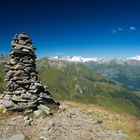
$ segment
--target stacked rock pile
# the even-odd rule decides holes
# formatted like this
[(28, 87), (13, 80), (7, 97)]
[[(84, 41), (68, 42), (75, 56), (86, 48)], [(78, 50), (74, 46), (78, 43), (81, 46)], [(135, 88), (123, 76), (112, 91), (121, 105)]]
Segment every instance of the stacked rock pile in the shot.
[(44, 86), (39, 79), (36, 70), (35, 58), (36, 60), (35, 51), (36, 49), (28, 35), (25, 33), (21, 33), (23, 34), (16, 34), (13, 39), (11, 43), (12, 48), (11, 50), (10, 59), (6, 66), (5, 72), (6, 71), (7, 73), (5, 79), (8, 82), (6, 92), (5, 90), (5, 95), (3, 98), (3, 103), (6, 108), (10, 110), (19, 110), (32, 109), (36, 108), (41, 104), (51, 103), (55, 103), (56, 104), (52, 98), (51, 99), (51, 94), (47, 86)]

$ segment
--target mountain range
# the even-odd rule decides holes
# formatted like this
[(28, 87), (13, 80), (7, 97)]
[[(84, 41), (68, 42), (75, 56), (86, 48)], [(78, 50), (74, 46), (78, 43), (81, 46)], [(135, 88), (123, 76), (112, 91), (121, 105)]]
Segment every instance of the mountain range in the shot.
[[(140, 84), (140, 60), (132, 58), (122, 59), (106, 59), (90, 58), (76, 57), (78, 56), (72, 57), (64, 57), (58, 56), (56, 57), (46, 57), (38, 59), (36, 63), (37, 69), (42, 82), (47, 85), (48, 85), (53, 94), (54, 97), (59, 100), (71, 100), (83, 102), (92, 103), (100, 105), (117, 112), (126, 113), (136, 116), (140, 114)], [(4, 90), (5, 84), (3, 81), (4, 73), (3, 71), (4, 65), (8, 58), (7, 56), (0, 55), (0, 87), (1, 91)]]
[(70, 62), (81, 63), (95, 62), (98, 63), (107, 63), (114, 62), (119, 64), (135, 62), (139, 62), (140, 60), (140, 56), (133, 57), (127, 58), (121, 58), (123, 59), (119, 58), (118, 59), (116, 58), (96, 58), (98, 57), (92, 58), (87, 58), (80, 56), (53, 56), (55, 57), (50, 57), (47, 59), (54, 60), (58, 60)]
[(85, 65), (89, 68), (96, 72), (98, 74), (108, 79), (110, 79), (118, 82), (128, 88), (135, 89), (140, 89), (140, 71), (139, 73), (140, 65), (140, 56), (133, 57), (129, 58), (115, 59), (117, 58), (104, 58), (106, 59), (100, 58), (86, 58), (79, 56), (70, 57), (70, 56), (65, 57), (63, 56), (57, 56), (53, 57), (49, 57), (48, 60), (56, 61), (60, 61), (71, 62), (77, 64), (75, 63), (80, 63)]

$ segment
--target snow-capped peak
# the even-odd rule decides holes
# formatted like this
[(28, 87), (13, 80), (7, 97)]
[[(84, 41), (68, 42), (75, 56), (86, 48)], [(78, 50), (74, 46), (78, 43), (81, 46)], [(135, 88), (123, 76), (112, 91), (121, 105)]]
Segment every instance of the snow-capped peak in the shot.
[(126, 59), (130, 60), (139, 60), (140, 62), (140, 56), (137, 56), (128, 58)]
[(140, 56), (133, 57), (127, 58), (95, 58), (97, 57), (93, 58), (85, 58), (81, 56), (56, 56), (52, 57), (49, 57), (50, 60), (58, 60), (77, 63), (82, 63), (95, 62), (101, 64), (114, 62), (118, 64), (131, 63), (133, 59), (133, 64), (134, 62), (135, 61), (140, 61)]
[(61, 60), (65, 61), (74, 62), (81, 63), (79, 62), (83, 63), (92, 61), (96, 61), (99, 59), (95, 58), (86, 58), (79, 56), (72, 56), (74, 57), (66, 56), (53, 56), (55, 57), (51, 57), (48, 59), (55, 60)]

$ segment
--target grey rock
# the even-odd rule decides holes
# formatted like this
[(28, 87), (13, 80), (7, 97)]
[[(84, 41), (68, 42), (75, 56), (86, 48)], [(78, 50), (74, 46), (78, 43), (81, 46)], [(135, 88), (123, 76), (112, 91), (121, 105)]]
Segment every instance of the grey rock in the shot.
[(18, 63), (15, 67), (16, 70), (20, 70), (23, 69), (23, 66), (19, 64)]
[(28, 109), (23, 112), (25, 113), (23, 114), (28, 115), (34, 112), (34, 110), (32, 109)]
[(29, 52), (31, 51), (27, 49), (23, 49), (24, 52)]
[(39, 95), (39, 97), (49, 99), (51, 97), (45, 93), (41, 92)]
[(36, 117), (37, 118), (41, 116), (42, 112), (42, 111), (38, 109), (39, 110), (37, 110), (33, 112), (35, 118)]
[(21, 95), (22, 99), (26, 99), (30, 100), (32, 96), (31, 93), (25, 93)]
[(50, 108), (44, 105), (41, 105), (41, 104), (37, 107), (44, 112), (44, 113), (48, 115), (52, 115), (53, 114)]
[(6, 77), (11, 77), (14, 73), (15, 72), (11, 70), (7, 72)]
[(4, 94), (0, 94), (0, 98), (1, 100), (4, 96)]
[(38, 82), (34, 83), (35, 86), (40, 86), (40, 87), (44, 86), (40, 83), (36, 83)]
[(11, 99), (12, 101), (21, 102), (27, 102), (27, 99), (23, 99), (19, 96), (13, 95)]
[(3, 99), (8, 100), (10, 100), (12, 96), (10, 95), (5, 95), (3, 98)]
[(19, 40), (19, 42), (17, 43), (24, 45), (27, 43), (23, 40)]
[(66, 108), (66, 106), (64, 105), (59, 105), (59, 109), (61, 110), (65, 110)]
[(16, 63), (14, 59), (10, 59), (10, 64), (16, 64)]
[(26, 116), (24, 117), (24, 121), (29, 120), (29, 118), (30, 117)]
[(2, 103), (6, 108), (10, 108), (14, 107), (14, 103), (12, 101), (8, 100), (3, 100)]

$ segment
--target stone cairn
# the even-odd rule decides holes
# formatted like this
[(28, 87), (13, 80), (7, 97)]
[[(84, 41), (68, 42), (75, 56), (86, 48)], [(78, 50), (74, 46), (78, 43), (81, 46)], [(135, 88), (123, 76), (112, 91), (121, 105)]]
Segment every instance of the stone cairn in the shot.
[(4, 93), (3, 101), (3, 105), (9, 110), (22, 111), (26, 109), (33, 109), (42, 108), (45, 106), (42, 104), (52, 103), (58, 106), (59, 106), (59, 103), (57, 103), (51, 98), (51, 94), (47, 86), (44, 86), (39, 79), (37, 75), (35, 60), (36, 58), (35, 51), (36, 49), (28, 35), (25, 33), (21, 33), (23, 34), (16, 34), (13, 39), (11, 43), (12, 48), (11, 50), (10, 59), (5, 67), (5, 72), (7, 72), (7, 73), (4, 80), (8, 82), (6, 91)]

